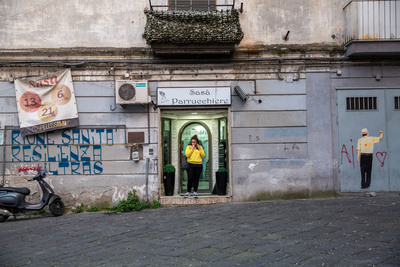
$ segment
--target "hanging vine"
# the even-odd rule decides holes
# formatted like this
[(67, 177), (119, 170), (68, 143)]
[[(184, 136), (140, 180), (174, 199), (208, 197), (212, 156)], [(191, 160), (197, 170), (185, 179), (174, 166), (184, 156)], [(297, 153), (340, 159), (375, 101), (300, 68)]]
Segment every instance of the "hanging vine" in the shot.
[(147, 44), (201, 44), (205, 45), (226, 44), (239, 44), (243, 37), (243, 32), (240, 26), (239, 18), (239, 14), (237, 10), (227, 10), (229, 11), (213, 12), (191, 11), (151, 11), (147, 12), (147, 22), (143, 36), (146, 40)]

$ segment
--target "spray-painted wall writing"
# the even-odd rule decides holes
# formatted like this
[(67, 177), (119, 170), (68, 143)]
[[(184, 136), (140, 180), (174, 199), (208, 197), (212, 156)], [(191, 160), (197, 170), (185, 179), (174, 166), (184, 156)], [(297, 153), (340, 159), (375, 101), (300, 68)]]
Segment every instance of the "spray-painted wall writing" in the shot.
[[(117, 142), (124, 143), (123, 131), (118, 132), (118, 129), (70, 129), (55, 133), (45, 133), (23, 137), (18, 129), (11, 132), (11, 162), (16, 163), (28, 163), (33, 164), (46, 163), (46, 171), (56, 175), (78, 175), (101, 174), (103, 171), (103, 147), (113, 145)], [(20, 167), (19, 171), (23, 171)]]

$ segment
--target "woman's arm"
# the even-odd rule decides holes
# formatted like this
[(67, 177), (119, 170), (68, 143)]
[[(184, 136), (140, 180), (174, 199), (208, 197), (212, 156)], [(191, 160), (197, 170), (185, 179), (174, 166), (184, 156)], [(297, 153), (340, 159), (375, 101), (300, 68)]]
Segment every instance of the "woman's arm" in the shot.
[(185, 154), (188, 159), (192, 154), (194, 150), (192, 149), (190, 145), (189, 144), (186, 148)]
[(199, 150), (201, 158), (204, 158), (205, 157), (205, 153), (202, 147), (200, 145), (199, 147), (200, 149)]

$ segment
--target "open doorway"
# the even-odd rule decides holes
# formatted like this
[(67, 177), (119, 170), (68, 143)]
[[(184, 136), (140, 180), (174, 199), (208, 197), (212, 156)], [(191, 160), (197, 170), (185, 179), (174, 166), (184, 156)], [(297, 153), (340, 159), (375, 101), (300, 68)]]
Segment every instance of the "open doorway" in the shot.
[(229, 161), (228, 156), (228, 136), (227, 125), (228, 109), (219, 109), (165, 109), (161, 110), (161, 120), (162, 132), (161, 136), (163, 145), (161, 147), (163, 151), (160, 153), (163, 157), (163, 164), (173, 164), (176, 170), (175, 175), (175, 180), (174, 195), (178, 196), (186, 192), (187, 182), (187, 171), (182, 167), (186, 161), (185, 152), (186, 147), (189, 143), (191, 138), (194, 134), (198, 135), (201, 145), (205, 151), (206, 155), (203, 161), (203, 169), (200, 180), (198, 193), (205, 194), (212, 194), (215, 183), (215, 174), (219, 167), (227, 167)]
[[(212, 135), (207, 125), (199, 121), (191, 121), (181, 127), (179, 135), (180, 147), (180, 166), (183, 166), (186, 161), (185, 151), (187, 146), (190, 145), (190, 141), (192, 136), (197, 135), (200, 142), (200, 146), (202, 146), (205, 153), (205, 156), (203, 160), (203, 169), (200, 178), (198, 190), (198, 193), (210, 193), (212, 188), (212, 184), (210, 162), (210, 153), (212, 141), (211, 139)], [(181, 185), (180, 192), (184, 192), (187, 187), (188, 177), (187, 170), (181, 167), (180, 172), (180, 187)]]

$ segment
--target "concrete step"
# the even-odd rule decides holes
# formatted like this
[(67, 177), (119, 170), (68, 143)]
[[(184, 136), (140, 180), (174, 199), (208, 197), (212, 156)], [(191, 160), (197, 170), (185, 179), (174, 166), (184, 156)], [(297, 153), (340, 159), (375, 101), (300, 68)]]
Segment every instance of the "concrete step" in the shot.
[(195, 198), (191, 195), (189, 198), (184, 198), (183, 195), (165, 196), (161, 196), (160, 203), (163, 205), (197, 205), (218, 204), (225, 204), (231, 202), (231, 196), (227, 196), (203, 195), (199, 194), (199, 198)]

